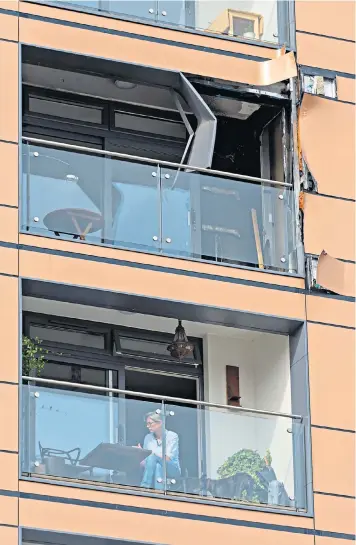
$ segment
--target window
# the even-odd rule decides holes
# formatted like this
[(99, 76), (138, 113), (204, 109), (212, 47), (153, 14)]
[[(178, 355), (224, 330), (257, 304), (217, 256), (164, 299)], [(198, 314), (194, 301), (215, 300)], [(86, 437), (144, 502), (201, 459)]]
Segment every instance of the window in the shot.
[(331, 98), (337, 98), (336, 82), (336, 78), (328, 78), (321, 75), (303, 75), (303, 88), (304, 92), (311, 94), (320, 95)]
[(173, 339), (173, 335), (165, 335), (159, 336), (155, 339), (153, 334), (143, 333), (133, 333), (115, 331), (115, 343), (116, 353), (122, 356), (145, 358), (165, 362), (188, 364), (198, 366), (201, 362), (201, 356), (198, 342), (191, 339), (189, 339), (194, 345), (194, 352), (179, 362), (171, 356), (167, 348)]
[(227, 9), (226, 11), (219, 15), (217, 19), (210, 25), (209, 30), (233, 36), (238, 36), (253, 39), (261, 39), (264, 31), (263, 21), (264, 19), (262, 15), (258, 14), (230, 9)]
[(102, 109), (90, 106), (86, 106), (68, 102), (61, 100), (57, 100), (47, 99), (33, 96), (29, 96), (29, 112), (39, 114), (82, 122), (100, 124), (102, 123)]
[(57, 326), (50, 326), (31, 324), (30, 327), (30, 337), (34, 338), (37, 337), (44, 341), (63, 343), (91, 348), (101, 349), (105, 349), (105, 339), (104, 334), (96, 334), (78, 330), (72, 330), (59, 325)]

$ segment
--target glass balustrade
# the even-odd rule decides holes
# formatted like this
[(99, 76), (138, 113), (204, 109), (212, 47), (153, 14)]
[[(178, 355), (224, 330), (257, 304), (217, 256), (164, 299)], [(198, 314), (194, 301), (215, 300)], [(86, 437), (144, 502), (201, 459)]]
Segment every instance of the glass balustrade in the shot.
[(273, 415), (207, 406), (197, 402), (172, 403), (122, 392), (90, 392), (73, 388), (38, 386), (33, 383), (22, 386), (22, 472), (40, 478), (70, 479), (149, 490), (168, 495), (182, 495), (217, 501), (239, 502), (295, 509), (306, 509), (306, 495), (304, 425), (300, 419), (277, 414)]
[(283, 17), (280, 9), (285, 2), (273, 0), (156, 0), (63, 0), (55, 2), (75, 7), (126, 17), (138, 19), (149, 22), (171, 25), (188, 30), (192, 29), (217, 35), (222, 35), (250, 40), (259, 40), (272, 43), (283, 43), (278, 34), (278, 27), (287, 28), (286, 21)]
[(294, 193), (290, 188), (283, 185), (243, 180), (238, 178), (198, 171), (127, 159), (71, 149), (24, 144), (22, 160), (22, 231), (65, 239), (108, 245), (116, 247), (208, 261), (230, 265), (241, 265), (294, 273), (297, 269), (295, 235)]

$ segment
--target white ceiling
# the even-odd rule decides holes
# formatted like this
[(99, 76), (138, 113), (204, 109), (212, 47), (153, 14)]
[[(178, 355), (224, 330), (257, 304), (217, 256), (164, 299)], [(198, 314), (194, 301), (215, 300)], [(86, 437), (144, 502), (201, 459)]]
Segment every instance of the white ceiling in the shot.
[[(117, 310), (94, 307), (44, 299), (29, 297), (25, 296), (22, 301), (23, 311), (27, 311), (85, 320), (108, 324), (123, 326), (160, 332), (164, 332), (173, 333), (177, 325), (177, 320), (170, 318), (140, 314)], [(198, 322), (184, 321), (184, 326), (188, 336), (190, 335), (201, 339), (207, 335), (216, 335), (221, 337), (238, 338), (242, 340), (251, 342), (258, 339), (260, 340), (262, 336), (271, 336), (272, 334), (212, 324), (207, 324)]]

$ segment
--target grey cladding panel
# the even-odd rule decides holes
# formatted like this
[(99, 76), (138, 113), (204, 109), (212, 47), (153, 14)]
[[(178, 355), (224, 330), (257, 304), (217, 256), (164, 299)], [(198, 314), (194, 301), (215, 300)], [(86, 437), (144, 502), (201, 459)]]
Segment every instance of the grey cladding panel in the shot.
[(210, 168), (213, 155), (216, 133), (216, 129), (217, 121), (215, 116), (199, 94), (183, 74), (180, 74), (180, 92), (197, 119), (198, 123), (187, 164), (202, 168)]

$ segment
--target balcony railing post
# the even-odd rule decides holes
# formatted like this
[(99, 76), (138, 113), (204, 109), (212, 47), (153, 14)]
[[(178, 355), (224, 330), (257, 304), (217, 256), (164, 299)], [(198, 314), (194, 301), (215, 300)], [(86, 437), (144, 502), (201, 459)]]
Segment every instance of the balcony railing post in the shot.
[(305, 426), (304, 422), (293, 422), (292, 426), (293, 440), (293, 448), (294, 458), (293, 462), (295, 498), (295, 508), (298, 510), (306, 510), (306, 472), (305, 439)]
[(166, 405), (164, 401), (162, 399), (161, 406), (162, 428), (162, 460), (163, 486), (164, 494), (167, 494), (167, 475), (166, 454), (166, 448), (167, 444), (166, 439)]

